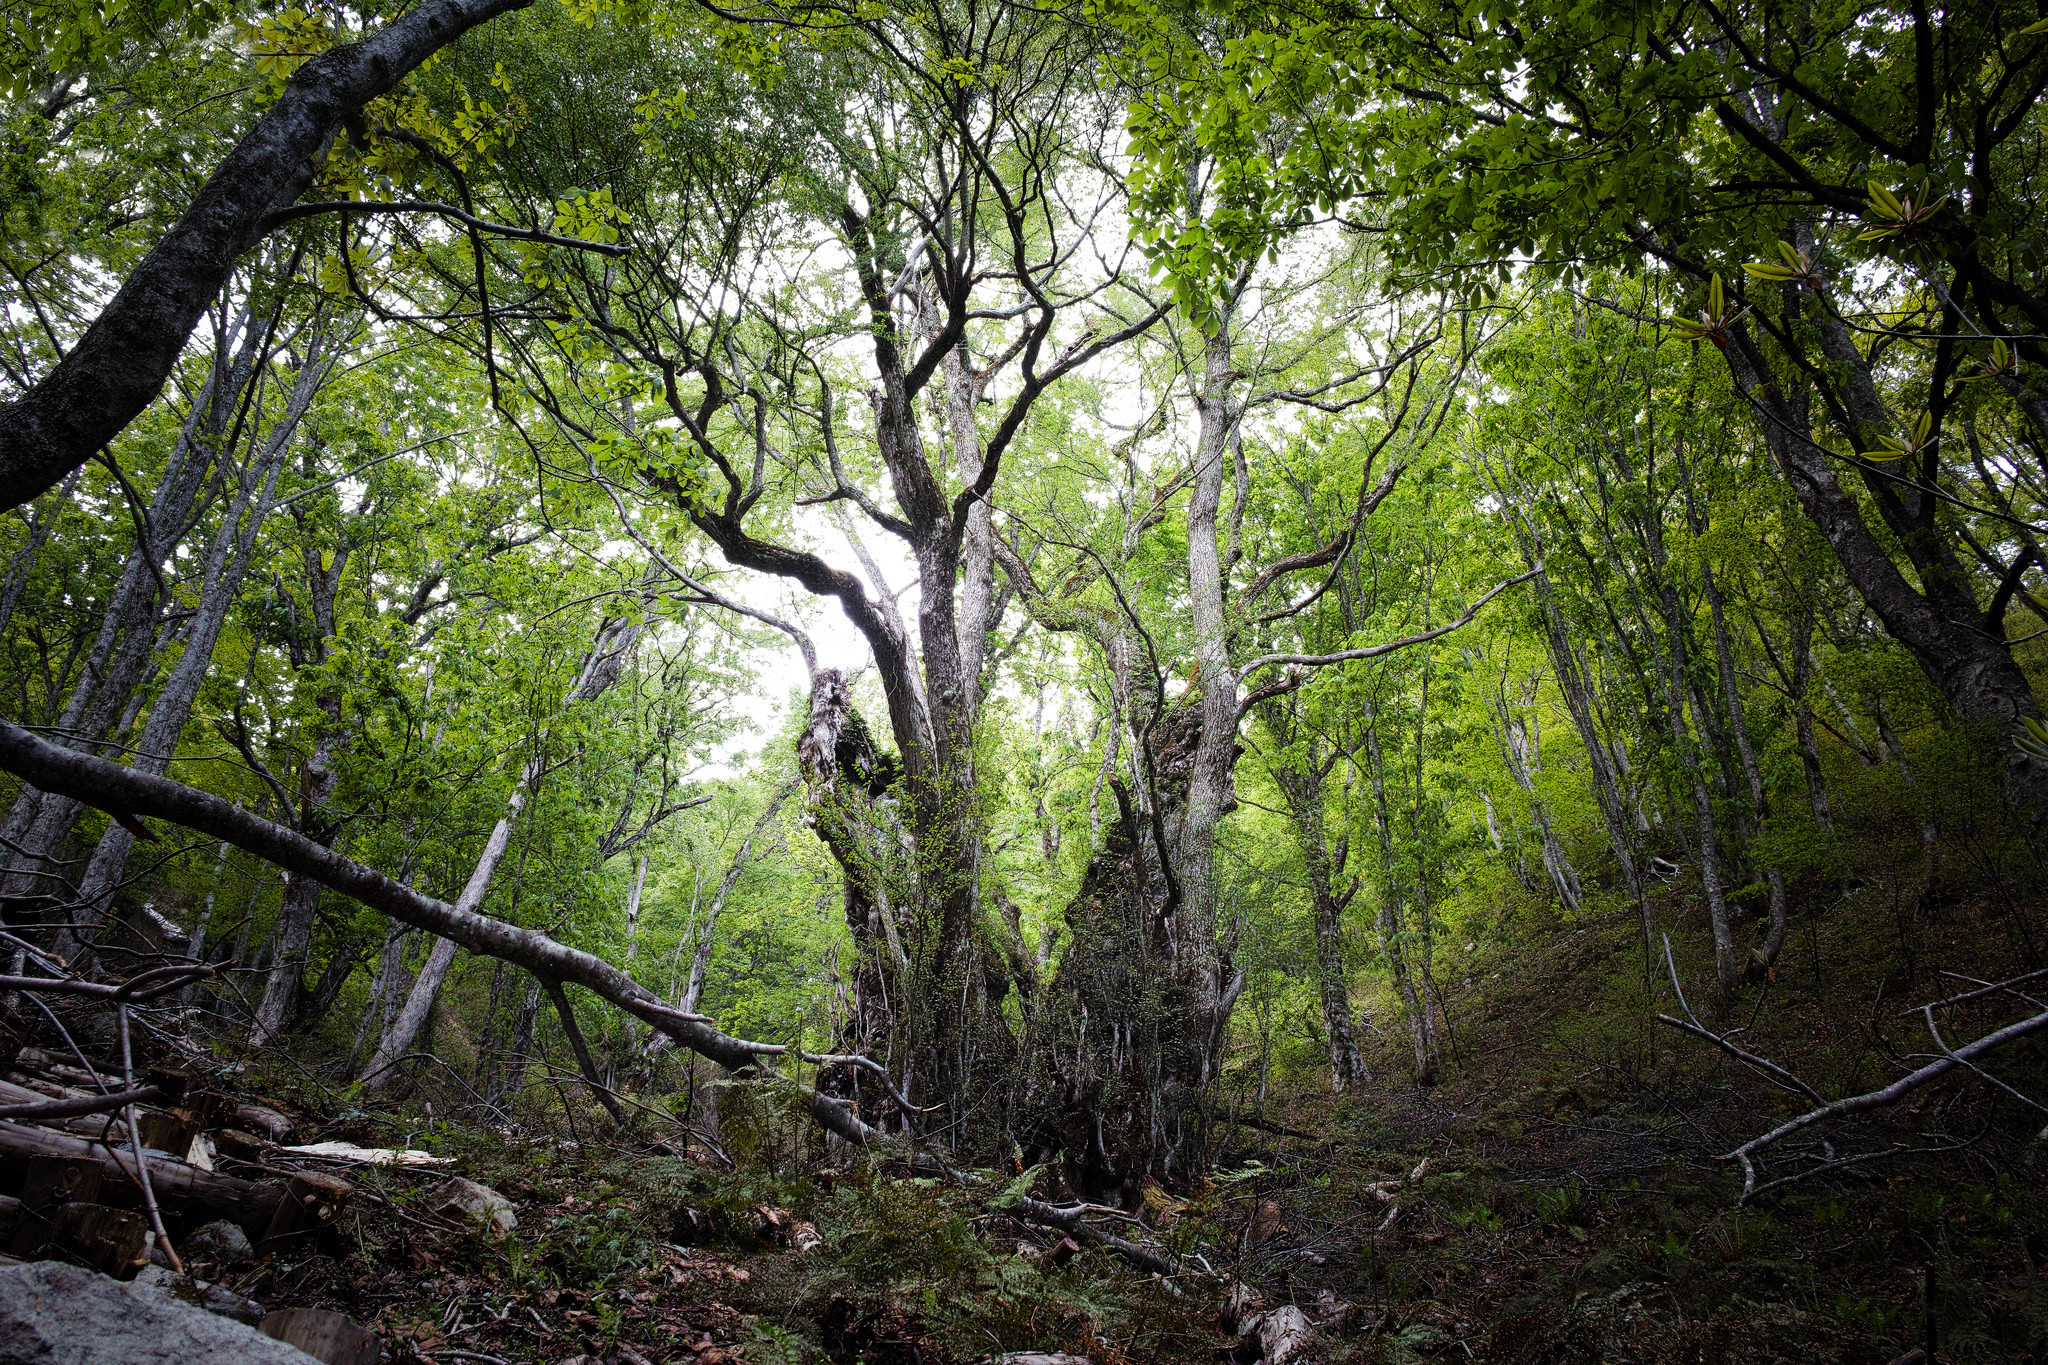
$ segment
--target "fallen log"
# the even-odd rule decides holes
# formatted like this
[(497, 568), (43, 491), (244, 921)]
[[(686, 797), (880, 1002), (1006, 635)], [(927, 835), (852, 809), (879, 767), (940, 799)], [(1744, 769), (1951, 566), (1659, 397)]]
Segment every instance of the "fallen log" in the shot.
[[(0, 1119), (30, 1119), (35, 1120), (101, 1114), (124, 1108), (131, 1104), (146, 1104), (162, 1098), (161, 1092), (151, 1085), (108, 1095), (61, 1099), (44, 1099), (16, 1102), (17, 1096), (0, 1093), (0, 1098), (9, 1102), (0, 1105)], [(145, 1127), (145, 1145), (158, 1145), (149, 1138)], [(9, 1091), (23, 1088), (4, 1086)]]
[[(202, 1170), (178, 1161), (152, 1157), (148, 1171), (159, 1202), (173, 1211), (201, 1222), (224, 1217), (258, 1237), (266, 1231), (286, 1191), (282, 1183), (254, 1182)], [(113, 1149), (94, 1141), (29, 1125), (0, 1122), (0, 1163), (23, 1163), (35, 1156), (92, 1158), (103, 1168), (100, 1202), (124, 1206), (141, 1206), (141, 1197), (134, 1159), (127, 1150)]]

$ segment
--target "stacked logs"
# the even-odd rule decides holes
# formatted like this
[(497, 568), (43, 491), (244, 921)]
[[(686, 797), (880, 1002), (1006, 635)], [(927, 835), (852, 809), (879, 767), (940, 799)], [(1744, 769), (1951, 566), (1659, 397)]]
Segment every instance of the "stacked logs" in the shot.
[[(225, 1219), (241, 1228), (260, 1251), (286, 1250), (311, 1238), (336, 1218), (352, 1193), (350, 1184), (323, 1173), (277, 1169), (266, 1161), (273, 1141), (288, 1136), (289, 1121), (272, 1109), (238, 1103), (178, 1068), (153, 1069), (124, 1091), (118, 1067), (17, 1045), (0, 1035), (0, 1116), (0, 1157), (0, 1250), (24, 1260), (56, 1255), (125, 1279), (149, 1260), (147, 1204), (152, 1195), (167, 1229), (190, 1229)], [(126, 1116), (134, 1113), (136, 1130), (131, 1136)]]

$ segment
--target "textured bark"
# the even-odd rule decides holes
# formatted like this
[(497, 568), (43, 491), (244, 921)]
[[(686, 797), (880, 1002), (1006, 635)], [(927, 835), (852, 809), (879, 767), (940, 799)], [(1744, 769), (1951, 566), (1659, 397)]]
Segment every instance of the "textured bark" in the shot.
[[(1890, 519), (1908, 523), (1900, 542), (1927, 591), (1915, 590), (1866, 521), (1861, 508), (1840, 485), (1826, 453), (1811, 440), (1810, 404), (1800, 383), (1780, 380), (1744, 325), (1735, 326), (1723, 351), (1739, 388), (1760, 409), (1762, 434), (1807, 516), (1828, 543), (1852, 586), (1894, 639), (1903, 644), (1958, 718), (1992, 748), (2000, 763), (2002, 787), (2009, 806), (2021, 819), (2039, 858), (2048, 844), (2048, 761), (2036, 760), (2017, 747), (2027, 719), (2042, 720), (2042, 710), (1996, 623), (1988, 622), (1948, 548), (1932, 527), (1932, 506), (1903, 504), (1888, 488), (1871, 490), (1873, 498)], [(1845, 353), (1839, 363), (1851, 377), (1852, 414), (1860, 426), (1882, 420), (1882, 409), (1866, 411), (1874, 400), (1866, 361)], [(1841, 351), (1842, 323), (1821, 324), (1829, 358)], [(1845, 434), (1868, 443), (1861, 429)], [(1825, 303), (1813, 303), (1816, 313), (1828, 313)]]
[(261, 1044), (274, 1040), (295, 1008), (304, 983), (305, 959), (323, 885), (311, 876), (295, 873), (289, 874), (275, 930), (272, 957), (263, 992), (256, 1009), (250, 1035), (252, 1043)]
[[(1230, 654), (1224, 574), (1219, 548), (1218, 519), (1230, 449), (1241, 413), (1230, 395), (1236, 379), (1232, 366), (1229, 326), (1224, 320), (1206, 343), (1197, 399), (1199, 421), (1190, 502), (1186, 520), (1190, 611), (1200, 730), (1189, 759), (1184, 811), (1169, 828), (1174, 884), (1168, 892), (1178, 900), (1168, 917), (1167, 938), (1196, 1016), (1205, 1019), (1220, 1043), (1220, 1007), (1227, 967), (1218, 952), (1214, 849), (1218, 824), (1237, 804), (1232, 778), (1238, 751), (1240, 687)], [(1190, 1082), (1206, 1084), (1215, 1066), (1211, 1056)]]
[(157, 395), (199, 317), (225, 286), (236, 258), (261, 239), (267, 214), (290, 205), (311, 184), (324, 149), (348, 116), (390, 90), (427, 58), (473, 27), (531, 0), (427, 0), (362, 42), (332, 49), (301, 66), (279, 98), (217, 168), (176, 223), (127, 277), (113, 299), (57, 366), (0, 414), (0, 508), (16, 506), (45, 491), (115, 438)]
[(1157, 831), (1180, 817), (1201, 723), (1199, 706), (1183, 704), (1157, 719), (1148, 739), (1155, 747), (1149, 766), (1160, 775), (1157, 815), (1139, 810), (1122, 784), (1116, 786), (1119, 809), (1063, 917), (1069, 944), (1040, 998), (1019, 1091), (1006, 1099), (1013, 1134), (1030, 1163), (1059, 1157), (1067, 1183), (1086, 1199), (1134, 1199), (1144, 1177), (1179, 1181), (1204, 1169), (1209, 1159), (1204, 1067), (1216, 1048), (1214, 1012), (1188, 985), (1165, 930), (1162, 912), (1170, 905), (1170, 880)]
[[(204, 430), (219, 430), (251, 369), (247, 344), (239, 361), (223, 373), (220, 367), (187, 420), (167, 460), (137, 537), (102, 611), (99, 627), (64, 707), (51, 724), (69, 746), (92, 747), (114, 730), (148, 672), (155, 643), (163, 585), (155, 571), (183, 537), (211, 461), (198, 437)], [(0, 867), (0, 900), (37, 901), (51, 896), (53, 859), (74, 825), (81, 806), (61, 797), (49, 797), (32, 786), (22, 789), (0, 828)]]
[(1318, 767), (1312, 754), (1306, 765), (1283, 762), (1273, 765), (1271, 773), (1285, 798), (1303, 856), (1310, 897), (1320, 993), (1330, 1060), (1332, 1090), (1345, 1091), (1371, 1077), (1358, 1047), (1342, 947), (1340, 918), (1358, 888), (1356, 882), (1340, 894), (1333, 883), (1342, 872), (1347, 845), (1341, 837), (1334, 853), (1326, 842), (1323, 784), (1327, 766)]

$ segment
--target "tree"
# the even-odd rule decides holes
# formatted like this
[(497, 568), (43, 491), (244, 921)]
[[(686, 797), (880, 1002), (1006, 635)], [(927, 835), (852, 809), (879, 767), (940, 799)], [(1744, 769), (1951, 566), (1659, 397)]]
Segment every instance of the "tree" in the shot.
[[(1671, 302), (1690, 296), (1672, 329), (1719, 350), (1781, 472), (1860, 594), (1965, 723), (2000, 751), (2008, 799), (2036, 828), (2048, 814), (2048, 766), (2017, 746), (2040, 707), (2004, 640), (2002, 613), (2032, 558), (1991, 552), (1985, 576), (1972, 575), (1956, 541), (2012, 542), (2005, 514), (1974, 502), (1949, 427), (1997, 393), (2024, 417), (2032, 443), (2048, 435), (2034, 377), (2047, 307), (2021, 226), (2040, 216), (2029, 172), (2048, 49), (2026, 7), (1995, 5), (1941, 13), (1899, 4), (1799, 19), (1763, 6), (1466, 10), (1425, 4), (1368, 12), (1340, 9), (1239, 16), (1244, 34), (1209, 65), (1160, 73), (1178, 125), (1221, 130), (1237, 160), (1255, 131), (1307, 112), (1317, 135), (1293, 141), (1267, 177), (1328, 211), (1361, 211), (1408, 271), (1454, 277), (1489, 292), (1527, 261), (1541, 278), (1570, 279), (1605, 261), (1644, 266), (1667, 278)], [(1858, 340), (1855, 318), (1868, 291), (1903, 306), (1903, 321), (1879, 329), (1889, 366)], [(1129, 6), (1126, 29), (1174, 21), (1155, 6)], [(1256, 250), (1256, 237), (1239, 231), (1229, 245)]]

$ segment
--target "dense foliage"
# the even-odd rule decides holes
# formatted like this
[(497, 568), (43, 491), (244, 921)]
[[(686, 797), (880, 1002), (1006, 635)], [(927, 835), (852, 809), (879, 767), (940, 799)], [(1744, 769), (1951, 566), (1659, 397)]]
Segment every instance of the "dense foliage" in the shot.
[[(218, 967), (174, 1026), (283, 1058), (360, 1104), (432, 1101), (502, 1123), (549, 1124), (583, 1085), (624, 1123), (651, 1109), (742, 1163), (759, 1142), (824, 1142), (748, 1120), (750, 1063), (841, 1141), (908, 1142), (960, 1166), (1055, 1169), (1078, 1197), (1127, 1203), (1212, 1170), (1218, 1122), (1291, 1087), (1361, 1091), (1390, 1057), (1423, 1085), (1474, 1071), (1455, 1004), (1509, 943), (1629, 926), (1613, 997), (1638, 1021), (1688, 1003), (1730, 1028), (1793, 975), (1926, 973), (1930, 915), (1973, 896), (1989, 907), (1969, 970), (2037, 964), (2048, 753), (2035, 681), (2047, 663), (2048, 269), (2038, 240), (2048, 33), (2024, 5), (1407, 4), (584, 3), (482, 6), (355, 105), (321, 105), (319, 57), (401, 24), (401, 7), (30, 3), (5, 11), (0, 389), (16, 415), (130, 364), (92, 349), (136, 281), (214, 252), (220, 274), (154, 397), (111, 438), (36, 436), (62, 481), (0, 516), (0, 714), (55, 746), (203, 790), (433, 901), (534, 933), (515, 951), (438, 933), (235, 838), (13, 781), (0, 846), (11, 973), (133, 971), (164, 954)], [(236, 224), (201, 212), (262, 132), (305, 106), (327, 120), (317, 154)], [(1828, 918), (1853, 903), (1897, 930), (1884, 962), (1822, 962)], [(536, 965), (551, 942), (593, 954), (642, 993)], [(25, 426), (0, 432), (0, 466), (27, 460)], [(717, 1021), (665, 1032), (660, 1009)]]

